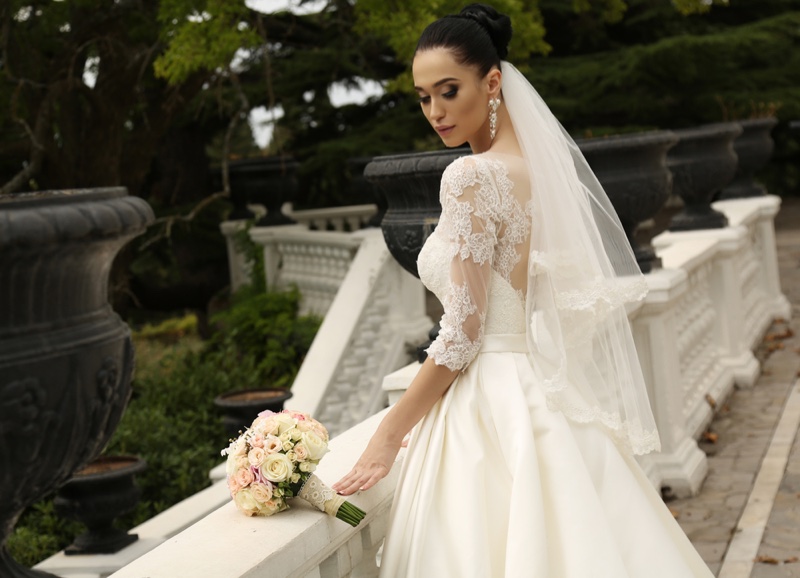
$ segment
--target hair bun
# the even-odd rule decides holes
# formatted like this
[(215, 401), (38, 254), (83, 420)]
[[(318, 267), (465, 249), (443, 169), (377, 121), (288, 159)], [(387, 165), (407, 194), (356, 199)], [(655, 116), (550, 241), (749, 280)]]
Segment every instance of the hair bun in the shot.
[(512, 36), (512, 28), (510, 18), (506, 15), (500, 13), (492, 7), (484, 4), (474, 3), (465, 7), (460, 11), (459, 16), (471, 19), (475, 21), (487, 31), (490, 37), (500, 59), (505, 60), (508, 54), (508, 45)]

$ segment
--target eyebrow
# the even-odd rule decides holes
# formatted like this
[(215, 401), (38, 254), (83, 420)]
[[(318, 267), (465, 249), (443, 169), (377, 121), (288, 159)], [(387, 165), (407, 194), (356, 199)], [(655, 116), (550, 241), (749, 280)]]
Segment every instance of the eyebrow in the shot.
[[(433, 88), (437, 88), (441, 85), (451, 81), (458, 81), (459, 79), (452, 77), (449, 77), (442, 79), (433, 84)], [(424, 91), (424, 89), (418, 86), (415, 86), (414, 89), (419, 92), (420, 91)]]

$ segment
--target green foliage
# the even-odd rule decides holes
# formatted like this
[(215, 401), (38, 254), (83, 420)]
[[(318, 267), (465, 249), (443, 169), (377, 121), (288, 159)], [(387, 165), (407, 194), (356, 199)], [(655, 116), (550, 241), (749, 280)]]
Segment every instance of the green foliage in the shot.
[(233, 243), (238, 252), (242, 254), (246, 263), (250, 268), (250, 281), (251, 289), (248, 290), (259, 294), (266, 291), (266, 280), (263, 248), (252, 240), (250, 236), (250, 231), (255, 224), (255, 220), (249, 220), (245, 227), (233, 234)]
[(167, 51), (159, 56), (154, 63), (155, 73), (173, 84), (184, 82), (190, 75), (199, 70), (213, 71), (218, 68), (227, 68), (237, 50), (253, 48), (260, 44), (260, 37), (247, 21), (250, 11), (242, 1), (222, 0), (163, 0), (160, 4), (158, 19), (162, 26), (161, 37), (169, 47)]
[(321, 320), (313, 316), (298, 316), (300, 293), (295, 289), (284, 292), (260, 292), (249, 285), (235, 294), (230, 308), (211, 319), (222, 328), (212, 339), (211, 350), (215, 355), (223, 355), (227, 358), (249, 365), (254, 376), (259, 382), (253, 387), (286, 387), (290, 386), (302, 362), (319, 327)]
[(188, 314), (182, 317), (173, 317), (154, 325), (149, 323), (134, 332), (134, 337), (141, 339), (158, 339), (170, 341), (176, 341), (188, 335), (197, 335), (198, 321), (196, 314)]

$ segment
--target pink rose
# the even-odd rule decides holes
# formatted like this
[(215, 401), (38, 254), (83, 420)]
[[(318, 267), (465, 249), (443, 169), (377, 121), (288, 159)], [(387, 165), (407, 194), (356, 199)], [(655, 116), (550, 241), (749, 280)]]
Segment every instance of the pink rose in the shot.
[(260, 417), (267, 417), (271, 416), (275, 414), (276, 413), (270, 410), (264, 410), (257, 415)]
[(264, 478), (262, 474), (259, 466), (250, 466), (250, 469), (253, 474), (254, 478), (254, 483), (264, 484), (269, 482)]
[(253, 447), (248, 454), (248, 461), (251, 466), (260, 466), (264, 459), (266, 455), (265, 449), (258, 447)]
[(254, 475), (249, 467), (246, 469), (240, 469), (235, 473), (234, 478), (241, 488), (245, 488), (254, 481)]
[(306, 447), (300, 442), (294, 446), (294, 453), (295, 461), (301, 462), (308, 458), (308, 451)]
[(283, 446), (282, 440), (276, 436), (272, 435), (268, 435), (265, 439), (263, 448), (266, 454), (272, 454), (282, 450)]
[(235, 477), (229, 476), (227, 478), (227, 484), (232, 498), (242, 487), (238, 483)]
[(249, 440), (251, 447), (256, 448), (263, 448), (264, 442), (264, 435), (260, 433), (255, 433)]

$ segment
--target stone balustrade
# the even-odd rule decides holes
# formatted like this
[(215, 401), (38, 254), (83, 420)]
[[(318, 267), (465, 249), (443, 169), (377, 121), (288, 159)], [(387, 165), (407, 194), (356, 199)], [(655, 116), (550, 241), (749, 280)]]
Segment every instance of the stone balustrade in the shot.
[[(371, 204), (304, 210), (293, 210), (290, 204), (286, 204), (282, 211), (284, 215), (297, 222), (297, 225), (285, 225), (274, 227), (253, 227), (254, 233), (266, 242), (273, 234), (279, 236), (286, 231), (305, 231), (312, 230), (341, 232), (355, 232), (365, 227), (371, 217), (375, 215), (378, 209), (377, 205)], [(252, 267), (236, 242), (236, 235), (248, 226), (248, 220), (233, 220), (220, 223), (220, 229), (226, 239), (231, 290), (235, 291), (243, 285), (249, 283)], [(328, 266), (338, 257), (344, 257), (347, 263), (352, 255), (340, 254), (333, 250), (329, 252), (326, 247), (338, 245), (329, 238), (312, 237), (300, 246), (286, 248), (297, 259), (288, 258), (288, 264), (298, 270), (301, 276), (307, 264), (312, 266), (319, 263)], [(334, 274), (333, 285), (330, 284), (331, 279), (321, 281), (314, 287), (310, 287), (309, 301), (314, 303), (313, 310), (320, 308), (324, 311), (332, 298), (331, 287), (334, 291), (339, 287), (335, 279), (342, 280), (341, 267), (338, 275)], [(275, 287), (278, 281), (277, 277), (282, 256), (274, 250), (268, 252), (266, 243), (262, 243), (265, 247), (268, 286)], [(285, 284), (298, 281), (287, 279)], [(263, 216), (263, 207), (257, 214)]]
[(377, 212), (378, 208), (376, 204), (365, 204), (340, 207), (332, 207), (319, 209), (297, 210), (288, 211), (288, 216), (297, 222), (309, 228), (323, 231), (328, 230), (343, 231), (356, 231), (366, 226), (370, 218)]

